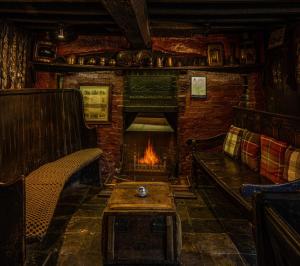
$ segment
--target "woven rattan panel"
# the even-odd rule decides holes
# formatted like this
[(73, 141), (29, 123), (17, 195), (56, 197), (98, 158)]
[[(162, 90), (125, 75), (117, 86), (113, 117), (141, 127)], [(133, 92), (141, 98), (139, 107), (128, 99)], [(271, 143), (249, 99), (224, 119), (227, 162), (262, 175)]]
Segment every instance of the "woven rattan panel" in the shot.
[(26, 238), (37, 238), (41, 239), (46, 233), (56, 207), (58, 199), (66, 181), (75, 173), (97, 159), (101, 155), (102, 151), (96, 147), (92, 149), (88, 149), (77, 151), (58, 160), (44, 165), (39, 168), (28, 175), (25, 179), (26, 207)]

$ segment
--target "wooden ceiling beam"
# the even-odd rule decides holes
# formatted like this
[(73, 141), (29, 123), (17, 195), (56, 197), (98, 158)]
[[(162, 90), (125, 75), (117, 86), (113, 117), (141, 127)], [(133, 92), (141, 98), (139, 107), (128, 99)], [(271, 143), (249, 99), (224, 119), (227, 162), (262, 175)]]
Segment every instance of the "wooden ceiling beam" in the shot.
[(123, 31), (127, 39), (131, 44), (133, 48), (151, 48), (151, 39), (149, 25), (147, 10), (146, 1), (144, 0), (121, 0), (123, 1), (115, 0), (102, 0), (103, 5), (111, 15), (117, 24)]
[(58, 3), (60, 4), (65, 3), (69, 3), (73, 4), (78, 3), (99, 3), (100, 0), (1, 0), (0, 2), (3, 3), (7, 3), (11, 4), (16, 3), (35, 3), (33, 4), (42, 3), (50, 3), (48, 4), (54, 3)]
[(216, 23), (214, 24), (220, 23), (230, 24), (249, 23), (271, 23), (286, 22), (286, 19), (280, 18), (271, 17), (267, 18), (263, 17), (253, 18), (220, 18), (216, 17), (210, 18), (179, 18), (173, 19), (161, 17), (159, 18), (151, 18), (150, 23), (151, 27), (158, 25), (168, 25), (172, 26), (174, 24), (197, 24)]
[(117, 25), (112, 21), (86, 20), (80, 20), (64, 19), (54, 20), (46, 19), (42, 19), (22, 18), (15, 18), (13, 19), (11, 18), (6, 19), (9, 21), (21, 23), (30, 23), (38, 25), (41, 24), (41, 26), (44, 24), (49, 24), (56, 25), (57, 28), (58, 23), (63, 23), (69, 25), (100, 25), (98, 26), (104, 25), (108, 25), (112, 26), (113, 25)]
[(70, 15), (74, 16), (79, 15), (83, 16), (84, 15), (88, 16), (91, 15), (107, 15), (107, 12), (105, 12), (101, 10), (90, 10), (70, 9), (61, 9), (53, 10), (49, 9), (25, 8), (21, 8), (15, 9), (17, 8), (6, 8), (4, 9), (0, 7), (0, 13), (3, 14), (17, 14), (36, 15), (36, 14), (41, 15), (45, 14), (48, 15)]
[[(268, 3), (268, 4), (272, 3), (276, 4), (277, 3), (288, 3), (286, 4), (293, 3), (299, 3), (299, 0), (184, 0), (184, 5), (185, 4), (199, 4), (203, 5), (208, 4), (217, 4), (221, 5), (228, 4), (263, 4)], [(170, 4), (168, 5), (177, 4), (182, 4), (183, 2), (182, 0), (147, 0), (148, 5), (155, 4)]]
[(266, 8), (234, 8), (226, 9), (225, 7), (218, 9), (210, 8), (212, 9), (204, 8), (195, 9), (197, 8), (192, 9), (164, 8), (166, 9), (160, 8), (149, 8), (149, 13), (152, 17), (152, 15), (174, 15), (179, 16), (183, 15), (190, 16), (194, 15), (197, 16), (214, 16), (218, 15), (223, 16), (232, 16), (236, 15), (241, 16), (247, 16), (252, 15), (256, 16), (261, 15), (295, 15), (299, 16), (300, 12), (300, 7), (296, 7), (290, 8), (286, 7), (284, 8), (282, 7), (278, 8), (274, 7)]

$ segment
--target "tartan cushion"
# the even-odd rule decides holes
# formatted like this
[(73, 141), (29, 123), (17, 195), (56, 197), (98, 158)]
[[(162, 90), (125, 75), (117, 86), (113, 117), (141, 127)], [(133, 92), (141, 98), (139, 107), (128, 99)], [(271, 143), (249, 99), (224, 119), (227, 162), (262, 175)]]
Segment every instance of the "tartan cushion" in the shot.
[(246, 129), (245, 129), (243, 133), (242, 139), (241, 142), (241, 158), (242, 162), (246, 164), (249, 168), (255, 171), (259, 171), (260, 153), (260, 134), (258, 134), (251, 132)]
[(285, 142), (279, 141), (270, 137), (261, 134), (261, 155), (260, 174), (265, 177), (269, 179), (275, 183), (280, 183), (284, 182), (283, 178), (284, 164), (284, 160), (285, 152), (287, 148), (287, 144)]
[(227, 134), (223, 145), (223, 152), (234, 158), (239, 158), (240, 154), (240, 145), (243, 132), (243, 129), (231, 125), (229, 130)]
[(285, 154), (285, 165), (283, 177), (286, 181), (292, 181), (300, 178), (300, 149), (296, 149), (290, 146), (289, 146), (286, 151)]

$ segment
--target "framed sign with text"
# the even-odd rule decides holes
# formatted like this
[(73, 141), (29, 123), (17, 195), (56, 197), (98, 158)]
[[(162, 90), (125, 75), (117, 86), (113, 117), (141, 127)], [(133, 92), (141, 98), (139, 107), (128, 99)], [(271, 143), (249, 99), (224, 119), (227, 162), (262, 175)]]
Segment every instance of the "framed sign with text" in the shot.
[(80, 84), (80, 91), (82, 92), (84, 105), (84, 111), (85, 119), (87, 123), (92, 123), (96, 124), (105, 123), (110, 123), (110, 110), (111, 106), (110, 95), (110, 85), (98, 85)]
[(206, 81), (206, 77), (202, 76), (196, 76), (198, 77), (192, 76), (191, 79), (191, 96), (197, 98), (206, 98), (207, 96)]

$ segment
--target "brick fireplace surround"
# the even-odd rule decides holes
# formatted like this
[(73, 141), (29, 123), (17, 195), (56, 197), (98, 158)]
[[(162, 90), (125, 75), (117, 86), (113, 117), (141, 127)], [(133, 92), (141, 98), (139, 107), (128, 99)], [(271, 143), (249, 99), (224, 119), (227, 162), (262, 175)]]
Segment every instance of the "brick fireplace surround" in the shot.
[[(177, 128), (179, 151), (179, 175), (189, 175), (191, 162), (189, 156), (188, 149), (185, 143), (188, 138), (204, 138), (227, 131), (232, 119), (232, 106), (237, 105), (240, 101), (243, 91), (243, 78), (240, 73), (212, 72), (187, 70), (186, 72), (176, 72), (177, 95), (178, 111), (178, 121)], [(120, 147), (123, 142), (123, 127), (124, 119), (123, 115), (124, 103), (124, 93), (126, 73), (120, 73), (116, 71), (101, 71), (97, 72), (89, 72), (71, 73), (64, 75), (63, 88), (79, 88), (80, 83), (110, 84), (112, 89), (111, 114), (111, 123), (101, 125), (97, 125), (98, 131), (98, 144), (104, 151), (111, 162), (117, 165), (120, 159)], [(168, 40), (164, 38), (153, 38), (153, 50), (157, 50), (162, 51), (167, 46), (170, 52), (177, 52), (178, 45), (186, 48), (185, 52), (202, 53), (203, 47), (208, 41), (218, 41), (224, 44), (225, 59), (228, 53), (230, 38), (220, 35), (211, 37), (212, 40), (202, 39), (205, 37), (194, 37), (187, 39), (169, 38)], [(113, 43), (115, 50), (126, 49), (124, 42), (119, 42), (118, 39), (107, 41), (100, 37), (94, 37), (92, 41), (88, 39), (92, 37), (87, 36), (83, 41), (82, 38), (70, 44), (61, 45), (58, 50), (59, 55), (66, 55), (74, 53), (81, 53), (85, 51), (92, 51), (111, 48)], [(259, 71), (248, 74), (248, 86), (257, 108), (261, 107), (263, 98), (262, 92), (261, 75)], [(207, 80), (207, 98), (203, 99), (191, 98), (190, 91), (190, 80), (192, 76), (206, 76)], [(55, 73), (37, 72), (35, 86), (37, 88), (55, 88), (56, 84)], [(95, 41), (94, 38), (99, 38), (98, 42)], [(96, 47), (94, 43), (98, 43)]]

